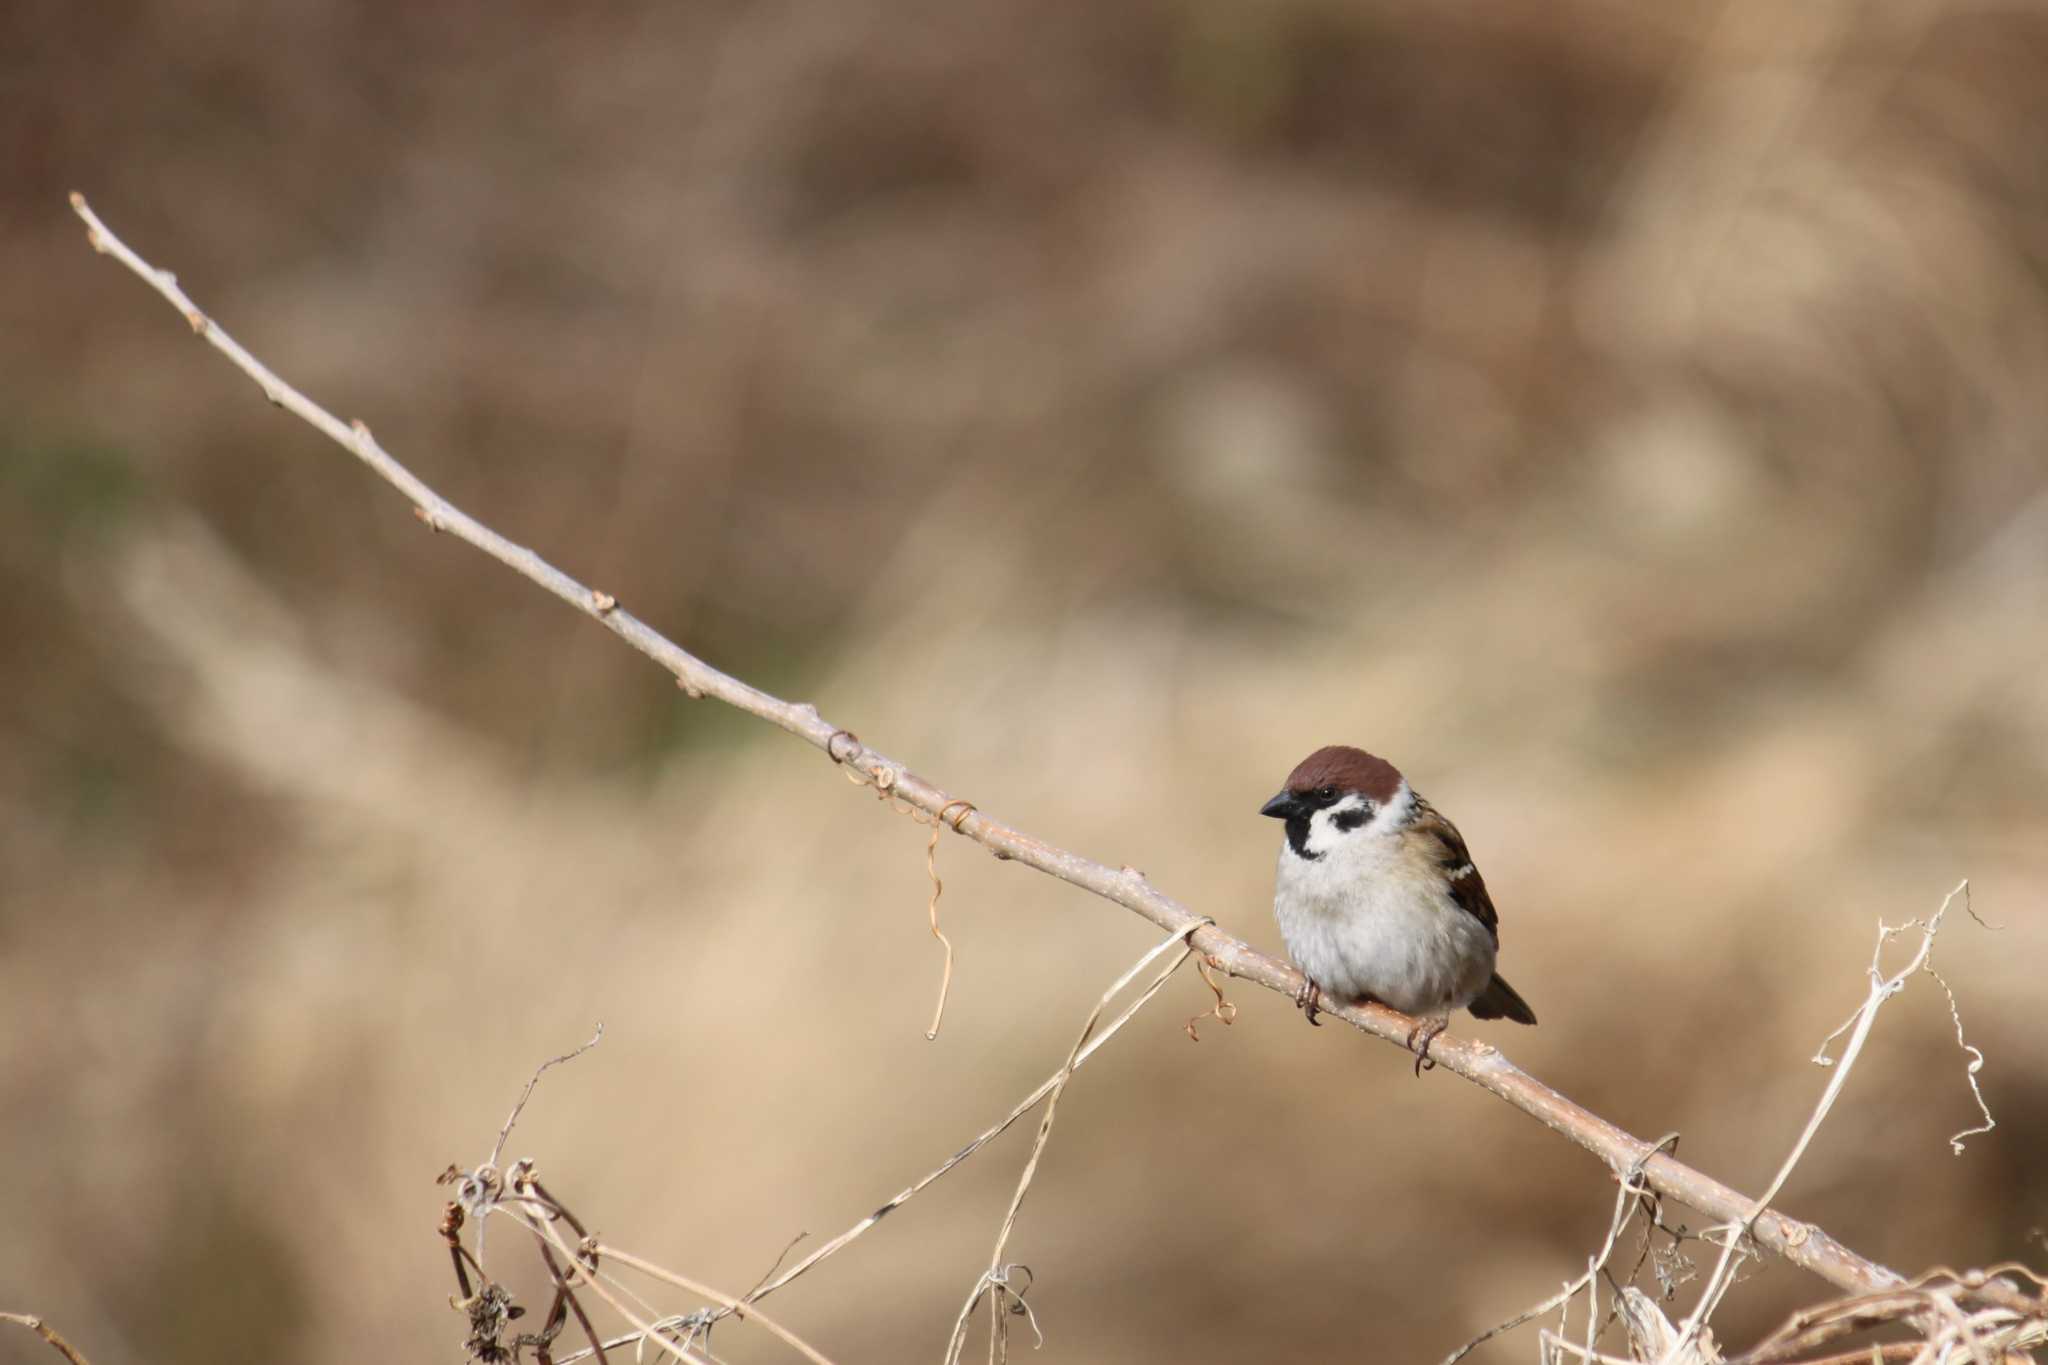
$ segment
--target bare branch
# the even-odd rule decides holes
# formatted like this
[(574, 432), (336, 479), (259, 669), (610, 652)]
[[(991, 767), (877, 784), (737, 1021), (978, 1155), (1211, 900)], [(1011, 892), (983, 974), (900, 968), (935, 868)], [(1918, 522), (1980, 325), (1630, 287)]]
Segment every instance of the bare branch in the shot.
[[(936, 817), (962, 800), (823, 719), (814, 705), (786, 702), (704, 663), (619, 606), (611, 594), (591, 588), (462, 512), (382, 449), (362, 422), (344, 423), (283, 381), (200, 311), (169, 273), (151, 266), (114, 235), (77, 193), (70, 199), (96, 250), (114, 256), (180, 311), (194, 331), (257, 383), (269, 401), (293, 413), (339, 444), (410, 499), (421, 522), (461, 539), (592, 618), (669, 671), (690, 697), (713, 697), (797, 736), (917, 810)], [(1437, 1040), (1431, 1053), (1443, 1068), (1484, 1088), (1593, 1153), (1618, 1175), (1641, 1160), (1644, 1180), (1655, 1190), (1720, 1219), (1748, 1225), (1756, 1241), (1840, 1287), (1862, 1293), (1903, 1283), (1898, 1273), (1849, 1251), (1815, 1226), (1769, 1211), (1573, 1102), (1515, 1067), (1489, 1043), (1446, 1037)], [(1229, 974), (1293, 998), (1305, 983), (1299, 972), (1217, 928), (1128, 869), (1119, 870), (1039, 839), (976, 809), (946, 823), (1000, 857), (1020, 862), (1127, 908), (1188, 943)], [(1415, 1021), (1379, 1005), (1326, 1007), (1325, 1013), (1403, 1049)]]

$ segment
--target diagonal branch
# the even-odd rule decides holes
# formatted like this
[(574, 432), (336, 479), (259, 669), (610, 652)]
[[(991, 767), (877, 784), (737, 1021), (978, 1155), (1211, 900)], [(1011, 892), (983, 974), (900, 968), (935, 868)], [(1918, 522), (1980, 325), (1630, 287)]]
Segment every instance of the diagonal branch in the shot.
[[(345, 423), (290, 386), (207, 317), (165, 271), (152, 267), (107, 228), (76, 192), (70, 198), (95, 250), (115, 257), (180, 311), (194, 331), (257, 383), (268, 400), (315, 426), (403, 493), (426, 526), (466, 542), (591, 617), (670, 672), (692, 698), (711, 696), (809, 742), (875, 786), (982, 845), (998, 858), (1017, 861), (1124, 907), (1187, 941), (1211, 965), (1292, 999), (1305, 982), (1293, 968), (1253, 948), (1151, 886), (1134, 868), (1115, 869), (1033, 836), (984, 813), (958, 797), (825, 720), (814, 705), (787, 702), (707, 665), (622, 608), (610, 594), (587, 586), (454, 506), (385, 451), (361, 421)], [(1431, 1049), (1439, 1064), (1524, 1111), (1600, 1158), (1618, 1178), (1639, 1166), (1648, 1186), (1717, 1219), (1738, 1224), (1751, 1217), (1755, 1202), (1598, 1116), (1514, 1066), (1491, 1044), (1442, 1036)], [(1755, 1217), (1751, 1232), (1757, 1242), (1845, 1290), (1866, 1293), (1904, 1283), (1898, 1273), (1853, 1253), (1815, 1226), (1766, 1209)], [(1414, 1020), (1381, 1006), (1326, 1006), (1323, 1012), (1404, 1049)]]

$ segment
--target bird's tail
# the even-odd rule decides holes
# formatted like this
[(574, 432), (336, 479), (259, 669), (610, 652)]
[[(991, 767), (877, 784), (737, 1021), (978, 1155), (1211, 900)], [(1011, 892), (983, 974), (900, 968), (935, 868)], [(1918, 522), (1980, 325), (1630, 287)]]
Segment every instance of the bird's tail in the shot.
[(1494, 975), (1487, 987), (1470, 1005), (1471, 1014), (1480, 1019), (1506, 1018), (1527, 1025), (1535, 1025), (1537, 1020), (1533, 1010), (1501, 976)]

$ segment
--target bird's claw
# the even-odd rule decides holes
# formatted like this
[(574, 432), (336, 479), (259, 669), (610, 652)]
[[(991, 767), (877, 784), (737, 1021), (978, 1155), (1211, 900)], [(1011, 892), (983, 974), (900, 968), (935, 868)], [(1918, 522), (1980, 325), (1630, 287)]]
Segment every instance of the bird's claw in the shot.
[(1321, 994), (1320, 987), (1312, 980), (1305, 980), (1304, 986), (1296, 993), (1295, 1003), (1298, 1008), (1302, 1009), (1307, 1020), (1313, 1026), (1321, 1027), (1318, 1017), (1320, 1010)]
[(1407, 1041), (1408, 1046), (1416, 1055), (1414, 1074), (1419, 1079), (1424, 1070), (1434, 1070), (1437, 1064), (1429, 1054), (1430, 1047), (1434, 1040), (1448, 1028), (1448, 1019), (1429, 1019), (1418, 1023), (1410, 1032)]

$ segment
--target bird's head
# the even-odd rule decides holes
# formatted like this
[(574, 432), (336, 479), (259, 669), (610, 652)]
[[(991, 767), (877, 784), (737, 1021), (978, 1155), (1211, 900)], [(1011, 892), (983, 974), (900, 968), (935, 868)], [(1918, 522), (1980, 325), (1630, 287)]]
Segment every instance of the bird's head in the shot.
[(1289, 845), (1297, 855), (1313, 860), (1341, 842), (1360, 837), (1382, 837), (1391, 830), (1408, 795), (1407, 783), (1399, 771), (1385, 760), (1352, 746), (1332, 745), (1318, 749), (1302, 761), (1289, 776), (1283, 789), (1262, 806), (1260, 814), (1285, 821)]

